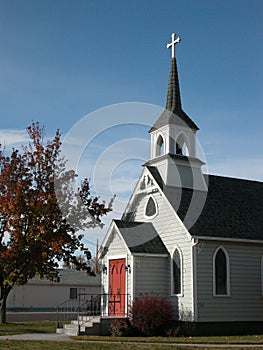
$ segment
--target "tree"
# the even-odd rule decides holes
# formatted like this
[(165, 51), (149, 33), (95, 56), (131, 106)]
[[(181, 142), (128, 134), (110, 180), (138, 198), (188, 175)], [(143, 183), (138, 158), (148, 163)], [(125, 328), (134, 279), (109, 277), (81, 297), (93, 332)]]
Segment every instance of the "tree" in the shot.
[(57, 281), (59, 280), (58, 269), (58, 261), (64, 261), (68, 264), (72, 263), (79, 269), (85, 269), (88, 273), (92, 272), (87, 260), (91, 258), (90, 252), (85, 249), (86, 261), (78, 261), (74, 253), (80, 250), (85, 250), (82, 241), (83, 236), (77, 233), (80, 229), (101, 225), (101, 217), (112, 210), (112, 199), (108, 205), (97, 197), (91, 197), (90, 180), (84, 179), (81, 183), (80, 188), (75, 191), (72, 185), (77, 175), (73, 170), (66, 170), (66, 161), (61, 155), (61, 144), (59, 131), (57, 131), (53, 140), (43, 146), (43, 130), (38, 123), (34, 123), (26, 129), (31, 141), (19, 151), (13, 148), (10, 157), (6, 156), (3, 148), (0, 144), (0, 323), (6, 323), (6, 302), (9, 294), (14, 285), (22, 285), (35, 276)]

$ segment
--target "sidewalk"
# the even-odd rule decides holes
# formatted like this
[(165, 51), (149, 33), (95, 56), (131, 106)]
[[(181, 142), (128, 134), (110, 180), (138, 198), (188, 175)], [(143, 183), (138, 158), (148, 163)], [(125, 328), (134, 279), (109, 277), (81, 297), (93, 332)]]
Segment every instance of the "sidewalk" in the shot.
[(34, 334), (24, 334), (10, 335), (0, 336), (0, 340), (35, 340), (54, 341), (73, 341), (73, 339), (69, 337), (69, 336), (65, 334), (49, 333), (36, 333)]

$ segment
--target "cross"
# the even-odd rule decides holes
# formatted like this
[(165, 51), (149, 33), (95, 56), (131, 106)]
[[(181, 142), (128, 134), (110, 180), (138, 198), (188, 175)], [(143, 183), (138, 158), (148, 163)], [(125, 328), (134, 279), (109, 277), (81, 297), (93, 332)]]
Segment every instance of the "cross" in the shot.
[(175, 56), (175, 45), (181, 41), (180, 37), (179, 36), (176, 40), (175, 38), (176, 34), (174, 33), (172, 33), (171, 38), (172, 36), (172, 41), (171, 43), (167, 43), (166, 47), (169, 49), (171, 46), (172, 48), (172, 58), (176, 57)]

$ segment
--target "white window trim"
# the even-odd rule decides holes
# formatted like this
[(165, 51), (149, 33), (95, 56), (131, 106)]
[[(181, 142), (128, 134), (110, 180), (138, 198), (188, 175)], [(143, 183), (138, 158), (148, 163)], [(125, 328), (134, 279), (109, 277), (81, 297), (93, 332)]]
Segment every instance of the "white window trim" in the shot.
[[(147, 200), (144, 207), (144, 216), (146, 220), (151, 220), (155, 218), (159, 213), (158, 205), (156, 200), (154, 196), (150, 195), (147, 199)], [(149, 201), (151, 197), (154, 202), (156, 210), (155, 214), (151, 216), (147, 216), (146, 214), (146, 210), (148, 202), (149, 202)]]
[[(231, 296), (230, 291), (230, 266), (229, 257), (227, 252), (225, 248), (221, 245), (215, 251), (213, 257), (213, 296), (216, 297), (229, 297)], [(216, 294), (216, 276), (215, 259), (217, 254), (220, 249), (224, 252), (226, 259), (226, 274), (227, 272), (226, 281), (226, 294)]]
[[(183, 256), (180, 248), (176, 245), (172, 252), (171, 259), (171, 279), (170, 277), (171, 283), (171, 296), (177, 296), (182, 297), (184, 295), (183, 292)], [(181, 276), (181, 293), (177, 294), (173, 293), (174, 278), (173, 277), (173, 257), (176, 250), (178, 250), (180, 257)]]
[[(176, 147), (178, 143), (178, 138), (179, 140), (182, 136), (183, 141), (183, 145), (181, 146), (185, 145), (186, 150), (185, 154), (182, 155), (189, 156), (190, 156), (190, 150), (189, 146), (190, 144), (189, 139), (185, 132), (181, 131), (177, 136), (175, 142), (175, 148), (176, 148)], [(176, 149), (175, 150), (175, 154), (176, 153)]]
[[(156, 136), (156, 141), (154, 146), (155, 148), (155, 157), (159, 157), (163, 156), (166, 152), (165, 153), (166, 147), (166, 142), (164, 136), (160, 131)], [(158, 141), (161, 136), (162, 142), (162, 146), (158, 145)], [(163, 153), (162, 151), (163, 148)]]

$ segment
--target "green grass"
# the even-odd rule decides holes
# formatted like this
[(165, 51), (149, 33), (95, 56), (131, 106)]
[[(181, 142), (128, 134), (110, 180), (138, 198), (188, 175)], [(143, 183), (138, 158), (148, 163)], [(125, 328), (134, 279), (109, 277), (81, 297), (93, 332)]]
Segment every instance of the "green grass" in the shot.
[(71, 337), (76, 340), (87, 341), (100, 341), (120, 342), (155, 343), (188, 343), (199, 344), (203, 343), (208, 344), (263, 344), (263, 335), (250, 335), (246, 336), (221, 336), (199, 337), (139, 337), (113, 337), (91, 336), (87, 336)]
[[(164, 346), (159, 344), (125, 344), (121, 343), (115, 344), (97, 343), (73, 342), (60, 342), (38, 341), (10, 341), (0, 341), (0, 349), (3, 350), (61, 350), (126, 350), (159, 350), (163, 349), (174, 350), (196, 350), (196, 348), (191, 346), (184, 347), (173, 345), (169, 346), (169, 345)], [(198, 348), (200, 350), (208, 350), (210, 346), (206, 347)], [(259, 347), (249, 348), (248, 346), (247, 350), (252, 349), (257, 350), (261, 349)], [(213, 350), (222, 350), (222, 346), (221, 348), (213, 348)], [(234, 350), (241, 350), (245, 348), (239, 347)], [(224, 349), (228, 349), (225, 346)]]
[[(0, 341), (0, 349), (3, 350), (63, 350), (82, 350), (86, 349), (91, 350), (134, 350), (144, 350), (177, 349), (179, 350), (187, 348), (181, 346), (177, 343), (192, 344), (207, 344), (203, 347), (198, 349), (209, 349), (209, 344), (226, 344), (223, 349), (228, 349), (227, 344), (240, 344), (240, 347), (235, 348), (235, 350), (239, 350), (244, 349), (241, 344), (251, 344), (258, 345), (263, 344), (263, 335), (254, 335), (252, 336), (231, 336), (209, 337), (179, 337), (175, 338), (151, 337), (146, 338), (138, 337), (134, 338), (116, 337), (88, 336), (73, 337), (74, 342), (65, 342), (57, 341), (53, 342), (47, 341), (32, 341), (6, 340)], [(0, 325), (0, 335), (10, 336), (14, 334), (45, 333), (55, 333), (56, 323), (52, 321), (44, 321), (42, 322), (26, 322), (12, 323), (4, 325)], [(192, 350), (196, 349), (194, 346), (189, 346), (186, 350)], [(263, 349), (260, 346), (258, 347), (253, 347), (253, 349)], [(164, 346), (160, 343), (165, 343), (168, 345)], [(213, 350), (221, 349), (223, 348), (213, 348)], [(252, 349), (248, 347), (245, 349)]]
[(16, 323), (0, 324), (0, 336), (5, 335), (23, 334), (42, 333), (54, 333), (56, 330), (56, 322), (54, 321), (42, 321), (38, 322), (20, 322)]

